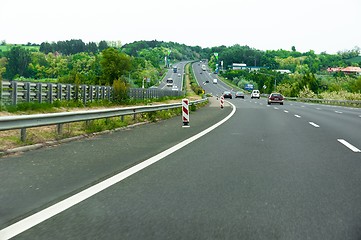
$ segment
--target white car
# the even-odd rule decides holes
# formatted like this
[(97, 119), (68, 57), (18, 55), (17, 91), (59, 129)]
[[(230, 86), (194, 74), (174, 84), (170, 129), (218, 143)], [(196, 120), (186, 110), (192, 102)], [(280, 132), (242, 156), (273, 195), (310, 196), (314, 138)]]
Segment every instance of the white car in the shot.
[(218, 80), (217, 79), (213, 79), (213, 84), (217, 84)]
[(253, 90), (251, 94), (251, 99), (256, 98), (260, 99), (260, 94), (259, 90)]

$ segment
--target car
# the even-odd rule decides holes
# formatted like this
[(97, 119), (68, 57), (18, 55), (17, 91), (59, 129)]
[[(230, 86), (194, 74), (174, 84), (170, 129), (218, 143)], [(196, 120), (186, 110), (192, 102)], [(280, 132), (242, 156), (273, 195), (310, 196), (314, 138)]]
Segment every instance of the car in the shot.
[(278, 93), (271, 93), (268, 98), (268, 105), (272, 104), (273, 103), (280, 103), (278, 104), (283, 105), (283, 102), (284, 98), (282, 94)]
[(239, 91), (235, 93), (235, 98), (243, 98), (244, 100), (244, 93)]
[(256, 98), (260, 99), (260, 94), (259, 90), (253, 90), (251, 94), (251, 99)]
[(209, 83), (209, 79), (205, 79), (207, 80), (204, 82)]
[(224, 98), (228, 98), (232, 99), (232, 93), (229, 91), (225, 91), (224, 90), (223, 95)]
[(213, 79), (213, 84), (217, 84), (218, 80), (217, 79)]
[(178, 73), (178, 77), (181, 77), (181, 75), (182, 74)]

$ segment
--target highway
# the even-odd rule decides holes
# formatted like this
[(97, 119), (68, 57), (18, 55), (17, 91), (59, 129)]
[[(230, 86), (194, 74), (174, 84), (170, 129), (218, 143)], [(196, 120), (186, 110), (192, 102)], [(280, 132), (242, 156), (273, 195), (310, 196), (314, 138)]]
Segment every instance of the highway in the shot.
[[(251, 99), (246, 95), (245, 99), (228, 99), (223, 110), (214, 96), (210, 100), (210, 104), (190, 115), (190, 128), (182, 128), (181, 118), (174, 118), (156, 123), (141, 125), (128, 129), (83, 140), (0, 159), (0, 240), (12, 235), (16, 239), (361, 239), (361, 109), (292, 102), (286, 102), (282, 105), (267, 105), (266, 99)], [(196, 77), (207, 92), (219, 95), (229, 87), (219, 81), (214, 85), (211, 80), (218, 76), (202, 71), (196, 62), (193, 66)], [(202, 84), (209, 77), (210, 83)]]

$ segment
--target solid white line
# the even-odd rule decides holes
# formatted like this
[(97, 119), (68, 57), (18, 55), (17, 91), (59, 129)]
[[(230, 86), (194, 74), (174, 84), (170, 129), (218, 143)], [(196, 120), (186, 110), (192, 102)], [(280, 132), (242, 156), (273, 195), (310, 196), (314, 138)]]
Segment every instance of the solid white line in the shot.
[(0, 239), (8, 239), (13, 237), (48, 219), (83, 201), (90, 197), (123, 180), (130, 176), (155, 163), (176, 151), (182, 148), (210, 132), (231, 118), (236, 111), (236, 107), (231, 103), (227, 101), (233, 108), (232, 112), (225, 118), (219, 122), (205, 130), (166, 150), (124, 171), (99, 183), (88, 188), (43, 210), (17, 222), (1, 230), (0, 231)]
[(348, 148), (354, 152), (361, 152), (361, 150), (360, 150), (354, 146), (343, 139), (337, 139), (338, 141)]
[(302, 117), (298, 115), (294, 115), (295, 117), (300, 118)]
[(309, 122), (309, 124), (317, 128), (321, 127), (320, 126), (312, 122)]

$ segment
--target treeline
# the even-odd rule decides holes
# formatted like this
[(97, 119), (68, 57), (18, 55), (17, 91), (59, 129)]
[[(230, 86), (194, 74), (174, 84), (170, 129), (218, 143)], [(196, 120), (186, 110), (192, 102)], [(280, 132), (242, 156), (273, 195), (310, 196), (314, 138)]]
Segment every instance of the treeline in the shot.
[[(351, 92), (357, 92), (361, 91), (360, 77), (352, 75), (346, 75), (342, 73), (328, 74), (325, 70), (329, 67), (361, 66), (360, 50), (358, 47), (333, 54), (322, 53), (317, 55), (313, 50), (303, 53), (297, 51), (295, 46), (288, 50), (271, 50), (263, 51), (246, 46), (237, 45), (229, 46), (220, 46), (209, 48), (202, 48), (198, 46), (189, 46), (173, 42), (154, 41), (138, 41), (123, 45), (118, 42), (112, 42), (102, 41), (98, 43), (91, 42), (85, 43), (81, 40), (70, 40), (50, 43), (45, 42), (41, 44), (38, 51), (28, 48), (34, 44), (29, 43), (25, 46), (12, 46), (10, 50), (0, 52), (0, 77), (11, 80), (25, 78), (34, 81), (49, 79), (64, 83), (112, 85), (116, 79), (135, 87), (140, 87), (146, 78), (146, 87), (156, 84), (165, 72), (165, 57), (172, 63), (184, 60), (192, 60), (207, 59), (210, 66), (215, 69), (217, 64), (223, 63), (223, 75), (242, 89), (246, 83), (252, 83), (263, 92), (282, 91), (288, 96), (296, 96), (306, 88), (315, 93), (345, 90)], [(256, 72), (240, 71), (227, 71), (233, 63), (244, 63), (248, 66), (261, 67), (260, 71)], [(282, 75), (272, 70), (285, 69), (292, 71), (292, 75)], [(113, 68), (109, 69), (110, 64)]]
[(75, 54), (83, 52), (94, 53), (92, 54), (98, 53), (109, 47), (108, 43), (104, 40), (97, 43), (93, 42), (85, 43), (81, 40), (71, 40), (54, 42), (48, 43), (50, 42), (45, 42), (41, 43), (39, 51), (45, 53), (45, 54), (52, 53), (56, 53), (56, 52), (61, 54), (68, 55)]

